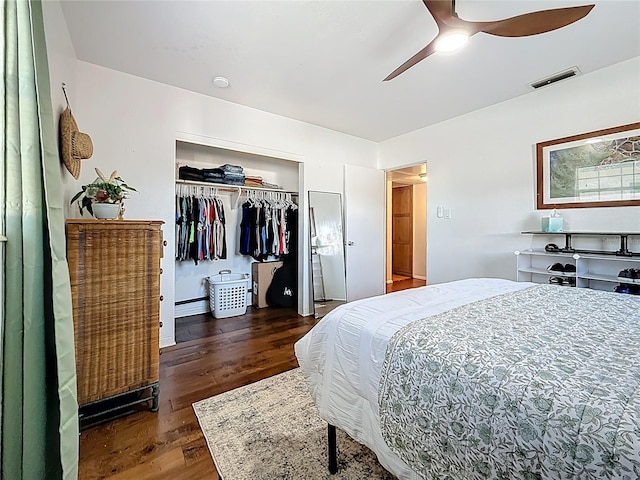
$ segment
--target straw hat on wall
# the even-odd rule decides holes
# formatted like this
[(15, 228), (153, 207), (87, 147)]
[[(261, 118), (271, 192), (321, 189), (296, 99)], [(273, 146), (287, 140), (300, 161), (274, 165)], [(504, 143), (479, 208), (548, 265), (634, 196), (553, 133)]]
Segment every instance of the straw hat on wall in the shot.
[(60, 117), (60, 144), (62, 159), (67, 170), (77, 179), (79, 178), (81, 166), (81, 160), (91, 158), (93, 151), (93, 146), (91, 138), (88, 134), (80, 132), (76, 122), (69, 107), (67, 107), (62, 113)]

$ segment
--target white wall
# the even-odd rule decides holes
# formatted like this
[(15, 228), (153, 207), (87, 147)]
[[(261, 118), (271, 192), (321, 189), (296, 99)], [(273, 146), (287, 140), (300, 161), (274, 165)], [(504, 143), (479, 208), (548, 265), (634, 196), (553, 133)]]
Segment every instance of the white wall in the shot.
[(420, 183), (413, 186), (413, 263), (412, 272), (414, 278), (426, 280), (426, 251), (427, 247), (426, 242), (427, 226), (426, 222), (427, 216), (427, 183)]
[[(638, 121), (640, 117), (640, 57), (607, 68), (543, 88), (521, 97), (458, 117), (381, 143), (378, 167), (386, 169), (426, 162), (429, 168), (427, 254), (427, 281), (431, 284), (463, 278), (484, 276), (515, 279), (515, 250), (531, 247), (533, 239), (518, 232), (539, 229), (541, 217), (550, 212), (535, 210), (535, 143)], [(566, 230), (625, 230), (640, 231), (640, 207), (562, 209)], [(439, 204), (451, 209), (451, 219), (437, 218), (435, 212)]]
[[(91, 134), (94, 144), (94, 156), (83, 162), (81, 177), (78, 182), (72, 182), (66, 193), (68, 199), (84, 184), (95, 178), (93, 169), (97, 166), (106, 173), (116, 169), (126, 182), (141, 192), (127, 201), (125, 217), (131, 219), (159, 219), (164, 221), (164, 235), (167, 242), (162, 263), (163, 273), (161, 287), (164, 300), (161, 306), (161, 346), (174, 344), (174, 171), (176, 156), (176, 139), (185, 137), (200, 138), (208, 144), (269, 151), (273, 157), (298, 158), (304, 163), (300, 201), (300, 258), (303, 299), (303, 313), (308, 314), (311, 310), (308, 261), (308, 214), (306, 210), (306, 190), (342, 192), (343, 183), (343, 165), (349, 164), (375, 168), (377, 147), (374, 143), (280, 116), (223, 101), (83, 62), (77, 61), (77, 85), (74, 113), (81, 130)], [(363, 273), (383, 277), (383, 271)]]
[[(76, 55), (67, 28), (66, 22), (59, 2), (47, 1), (42, 3), (48, 59), (52, 107), (56, 132), (58, 128), (60, 114), (66, 106), (66, 102), (62, 88), (62, 83), (66, 84), (67, 95), (71, 106), (75, 105), (76, 75)], [(68, 185), (75, 181), (60, 162), (60, 172), (63, 184)]]

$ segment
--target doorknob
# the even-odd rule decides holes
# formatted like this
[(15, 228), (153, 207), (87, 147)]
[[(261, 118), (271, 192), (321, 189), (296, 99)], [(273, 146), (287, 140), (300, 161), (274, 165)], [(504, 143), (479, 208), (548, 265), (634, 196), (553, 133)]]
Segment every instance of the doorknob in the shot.
[(352, 241), (348, 241), (347, 244), (347, 246), (353, 246), (354, 244), (354, 242)]

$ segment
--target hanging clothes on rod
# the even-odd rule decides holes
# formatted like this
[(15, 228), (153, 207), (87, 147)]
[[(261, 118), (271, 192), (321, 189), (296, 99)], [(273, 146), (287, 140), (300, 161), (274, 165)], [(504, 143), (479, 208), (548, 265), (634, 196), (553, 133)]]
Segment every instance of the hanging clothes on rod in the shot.
[(242, 219), (240, 225), (240, 254), (249, 255), (259, 261), (264, 261), (270, 256), (283, 257), (290, 253), (292, 240), (295, 236), (294, 225), (297, 225), (297, 221), (291, 221), (291, 215), (295, 215), (297, 220), (297, 205), (292, 201), (290, 193), (280, 192), (271, 192), (247, 190), (245, 194), (247, 198), (242, 207)]
[(226, 259), (227, 255), (225, 215), (223, 204), (217, 188), (187, 185), (177, 185), (176, 196), (176, 224), (175, 228), (176, 242), (176, 261), (192, 260), (198, 265), (198, 261)]

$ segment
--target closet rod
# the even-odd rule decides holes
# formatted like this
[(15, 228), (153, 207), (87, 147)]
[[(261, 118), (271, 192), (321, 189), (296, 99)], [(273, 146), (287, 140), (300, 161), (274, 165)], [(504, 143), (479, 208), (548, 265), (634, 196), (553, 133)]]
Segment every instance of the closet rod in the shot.
[(289, 191), (281, 189), (260, 187), (255, 187), (240, 185), (234, 185), (218, 183), (193, 181), (189, 180), (175, 179), (176, 184), (190, 185), (195, 186), (206, 186), (215, 188), (224, 191), (239, 193), (243, 190), (259, 191), (263, 191), (281, 193), (287, 193), (298, 196), (298, 191)]

